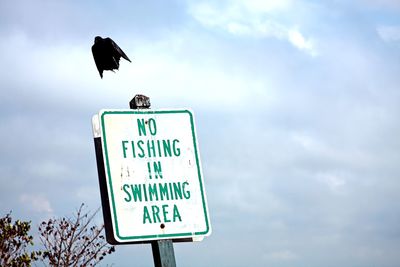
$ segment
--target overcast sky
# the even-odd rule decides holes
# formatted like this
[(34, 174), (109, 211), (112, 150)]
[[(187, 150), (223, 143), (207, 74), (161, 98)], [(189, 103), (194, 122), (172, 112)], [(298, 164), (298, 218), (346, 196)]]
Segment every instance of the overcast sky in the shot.
[[(34, 232), (40, 220), (72, 214), (83, 201), (92, 211), (101, 206), (90, 118), (102, 108), (128, 108), (130, 100), (137, 92), (150, 96), (153, 108), (192, 108), (196, 116), (198, 136), (213, 233), (201, 243), (174, 244), (178, 266), (259, 266), (334, 267), (400, 266), (400, 2), (396, 0), (314, 1), (308, 0), (140, 1), (41, 1), (3, 0), (0, 4), (0, 141), (0, 216), (13, 210), (13, 217), (32, 221)], [(90, 49), (96, 35), (113, 37), (133, 62), (121, 61), (120, 71), (106, 72), (100, 80)], [(153, 266), (151, 247), (146, 245), (118, 246), (104, 262), (116, 266)]]

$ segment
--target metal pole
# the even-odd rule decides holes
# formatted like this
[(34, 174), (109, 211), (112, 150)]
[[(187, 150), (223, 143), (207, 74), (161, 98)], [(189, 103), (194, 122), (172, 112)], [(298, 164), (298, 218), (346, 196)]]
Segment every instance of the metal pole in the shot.
[[(155, 267), (176, 267), (176, 263), (175, 258), (173, 246), (173, 241), (169, 239), (164, 240), (159, 240), (151, 241), (154, 264)], [(142, 95), (136, 95), (129, 103), (131, 109), (149, 109), (151, 104), (150, 103), (150, 98), (146, 96)]]
[(154, 265), (156, 267), (176, 267), (176, 264), (172, 240), (168, 239), (166, 240), (162, 240), (152, 241), (151, 243), (153, 255)]

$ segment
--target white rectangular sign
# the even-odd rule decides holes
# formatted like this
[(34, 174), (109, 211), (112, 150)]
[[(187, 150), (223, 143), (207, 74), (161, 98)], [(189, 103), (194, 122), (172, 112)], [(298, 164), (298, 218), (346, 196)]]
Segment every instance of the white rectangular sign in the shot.
[(210, 234), (211, 230), (198, 146), (195, 129), (194, 119), (192, 111), (185, 109), (175, 109), (171, 110), (103, 110), (93, 117), (93, 127), (95, 137), (101, 137), (102, 149), (114, 238), (119, 242), (127, 242), (162, 239), (192, 238), (199, 239)]

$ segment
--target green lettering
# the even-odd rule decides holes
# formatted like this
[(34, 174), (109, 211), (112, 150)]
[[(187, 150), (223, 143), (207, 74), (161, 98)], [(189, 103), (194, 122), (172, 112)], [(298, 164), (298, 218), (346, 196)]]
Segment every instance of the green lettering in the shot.
[(170, 140), (162, 140), (164, 151), (164, 157), (167, 157), (167, 153), (170, 157), (172, 156), (171, 147)]
[(173, 147), (174, 155), (178, 157), (179, 155), (180, 157), (180, 149), (181, 148), (177, 147), (177, 143), (179, 143), (179, 140), (175, 139), (173, 141)]
[(122, 142), (123, 155), (125, 159), (126, 157), (126, 151), (127, 149), (126, 144), (129, 142), (124, 140)]
[(156, 155), (155, 146), (154, 144), (154, 140), (148, 140), (147, 143), (148, 157), (155, 157)]
[(158, 153), (158, 157), (162, 157), (161, 150), (160, 140), (157, 140)]
[(161, 222), (159, 215), (160, 210), (158, 206), (154, 205), (152, 206), (153, 218), (153, 223), (160, 222)]
[(190, 185), (189, 184), (186, 180), (184, 183), (183, 181), (182, 187), (183, 191), (183, 195), (185, 199), (189, 199), (190, 197), (190, 191), (185, 189), (186, 185)]
[(158, 184), (154, 184), (152, 185), (148, 185), (149, 193), (150, 202), (151, 201), (153, 201), (153, 196), (157, 202), (158, 200), (157, 185)]
[(146, 184), (143, 184), (143, 189), (145, 201), (147, 202), (148, 200), (146, 188)]
[(173, 183), (173, 186), (175, 195), (175, 199), (182, 199), (182, 190), (180, 182), (176, 183)]
[(172, 200), (174, 200), (174, 197), (172, 188), (172, 184), (171, 183), (167, 184), (169, 185), (169, 190), (171, 194), (170, 195)]
[(149, 177), (149, 179), (152, 179), (151, 171), (150, 162), (147, 162), (148, 171)]
[(152, 223), (151, 220), (149, 212), (146, 206), (144, 206), (143, 215), (143, 224), (147, 223), (146, 222), (147, 219), (149, 223)]
[(153, 164), (155, 175), (156, 180), (159, 176), (161, 180), (163, 178), (162, 173), (161, 166), (161, 162), (159, 161), (155, 162), (153, 162)]
[(139, 150), (142, 152), (137, 155), (141, 158), (145, 157), (144, 149), (143, 149), (142, 145), (144, 145), (144, 141), (140, 140), (137, 142), (137, 144), (139, 149), (141, 149)]
[(182, 221), (181, 218), (179, 211), (176, 205), (174, 203), (173, 214), (173, 222), (175, 222), (177, 217), (178, 220), (179, 218), (179, 221)]
[(134, 200), (136, 203), (139, 199), (140, 203), (142, 200), (142, 190), (141, 185), (139, 185), (135, 184), (135, 185), (132, 184), (130, 185), (132, 194), (134, 198)]
[(132, 153), (133, 157), (136, 158), (135, 147), (135, 142), (133, 141), (131, 141)]
[(128, 196), (123, 199), (127, 202), (130, 202), (132, 198), (128, 191), (129, 187), (129, 186), (128, 184), (124, 184), (123, 186), (123, 190), (127, 195)]
[(166, 199), (164, 200), (169, 200), (168, 187), (166, 183), (162, 184), (161, 182), (159, 185), (160, 199), (162, 200)]
[(144, 119), (137, 119), (138, 128), (139, 134), (139, 136), (142, 136), (142, 133), (145, 137), (146, 136), (146, 132), (145, 123)]
[(163, 205), (162, 206), (163, 214), (164, 222), (170, 222), (172, 221), (167, 218), (168, 211), (165, 209), (169, 207), (168, 206), (167, 204)]
[(151, 135), (154, 135), (152, 136), (156, 135), (157, 130), (156, 127), (156, 123), (154, 119), (152, 118), (150, 118), (148, 122), (149, 128)]

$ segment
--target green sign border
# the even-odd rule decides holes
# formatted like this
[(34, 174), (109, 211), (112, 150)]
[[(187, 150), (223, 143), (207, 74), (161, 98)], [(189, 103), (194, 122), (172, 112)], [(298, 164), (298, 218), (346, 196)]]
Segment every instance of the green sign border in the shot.
[[(111, 197), (112, 214), (114, 221), (113, 227), (114, 233), (118, 239), (125, 242), (142, 240), (170, 238), (180, 238), (198, 236), (207, 235), (210, 230), (208, 214), (206, 204), (204, 191), (197, 145), (193, 116), (190, 110), (184, 109), (186, 110), (146, 110), (106, 111), (102, 111), (101, 116), (102, 137), (104, 154), (107, 176), (109, 187), (109, 197)], [(174, 114), (176, 113), (185, 113), (189, 114), (192, 132), (193, 143), (195, 154), (198, 177), (201, 193), (204, 215), (206, 223), (206, 230), (202, 232), (189, 232), (170, 234), (151, 235), (131, 236), (121, 236), (118, 227), (118, 221), (112, 183), (111, 170), (110, 170), (106, 136), (105, 119), (105, 115), (114, 115), (151, 114)]]

